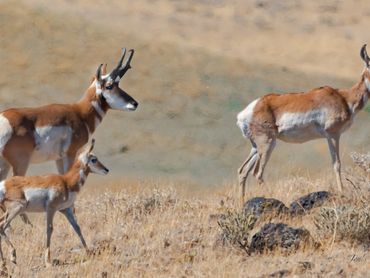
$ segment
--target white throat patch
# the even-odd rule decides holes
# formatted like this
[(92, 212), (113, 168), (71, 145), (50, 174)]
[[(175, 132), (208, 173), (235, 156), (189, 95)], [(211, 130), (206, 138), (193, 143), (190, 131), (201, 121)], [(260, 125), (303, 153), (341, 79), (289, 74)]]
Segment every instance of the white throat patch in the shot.
[(96, 101), (92, 101), (91, 103), (93, 107), (100, 117), (103, 118), (105, 115), (105, 113), (98, 102)]

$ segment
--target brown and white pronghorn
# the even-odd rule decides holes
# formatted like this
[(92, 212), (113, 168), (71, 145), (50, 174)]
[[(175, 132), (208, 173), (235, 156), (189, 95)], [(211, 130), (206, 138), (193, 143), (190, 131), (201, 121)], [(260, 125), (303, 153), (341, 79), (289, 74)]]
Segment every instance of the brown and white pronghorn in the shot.
[(70, 104), (54, 104), (33, 108), (15, 108), (6, 110), (0, 113), (0, 180), (5, 179), (10, 169), (14, 169), (12, 174), (21, 176), (25, 174), (30, 163), (38, 163), (55, 159), (59, 173), (63, 173), (67, 171), (74, 160), (77, 152), (86, 143), (106, 114), (109, 109), (134, 111), (139, 104), (129, 95), (119, 87), (119, 81), (130, 67), (130, 63), (134, 53), (133, 49), (129, 50), (128, 59), (123, 63), (126, 49), (124, 49), (117, 66), (110, 74), (105, 74), (106, 66), (100, 65), (97, 70), (96, 75), (83, 97), (78, 102)]
[(73, 208), (77, 194), (81, 189), (90, 173), (95, 173), (103, 175), (108, 174), (109, 170), (101, 163), (92, 151), (94, 144), (94, 139), (92, 142), (79, 152), (69, 171), (62, 175), (58, 174), (54, 174), (39, 176), (14, 176), (0, 182), (0, 204), (6, 208), (6, 211), (1, 218), (0, 227), (0, 258), (5, 268), (5, 261), (1, 246), (1, 239), (4, 239), (7, 244), (11, 249), (11, 261), (16, 264), (16, 250), (5, 232), (5, 230), (14, 218), (21, 213), (28, 212), (46, 212), (47, 234), (45, 256), (45, 261), (46, 265), (50, 265), (50, 242), (53, 229), (53, 219), (56, 212), (59, 211), (63, 213), (80, 239), (82, 244), (87, 252), (87, 246), (76, 219), (73, 212)]
[(259, 183), (263, 183), (263, 175), (264, 169), (275, 146), (277, 139), (290, 143), (300, 143), (319, 138), (327, 139), (338, 186), (341, 191), (343, 187), (341, 177), (341, 166), (339, 152), (339, 142), (341, 134), (351, 126), (353, 119), (357, 112), (363, 108), (368, 100), (370, 88), (370, 59), (366, 51), (366, 44), (361, 49), (361, 57), (365, 64), (365, 68), (362, 73), (361, 80), (349, 89), (337, 89), (327, 86), (317, 88), (307, 92), (282, 94), (269, 94), (255, 100), (237, 115), (237, 124), (240, 128), (244, 136), (250, 140), (252, 147), (250, 154), (238, 170), (240, 187), (244, 199), (246, 180), (252, 170)]

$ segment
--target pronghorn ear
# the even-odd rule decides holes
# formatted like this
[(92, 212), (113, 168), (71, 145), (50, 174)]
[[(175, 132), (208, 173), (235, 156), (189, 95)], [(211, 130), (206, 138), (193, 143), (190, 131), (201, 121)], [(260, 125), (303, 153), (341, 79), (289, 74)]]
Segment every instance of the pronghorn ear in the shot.
[(107, 63), (103, 64), (101, 71), (101, 75), (106, 75), (107, 71), (107, 64), (105, 64)]
[(96, 72), (96, 76), (95, 76), (97, 81), (100, 83), (102, 80), (101, 76), (102, 74), (102, 70), (103, 64), (100, 64), (99, 67), (98, 67)]
[(369, 57), (366, 50), (366, 45), (365, 43), (361, 49), (360, 54), (360, 55), (362, 59), (365, 63), (366, 67), (369, 67), (370, 58)]

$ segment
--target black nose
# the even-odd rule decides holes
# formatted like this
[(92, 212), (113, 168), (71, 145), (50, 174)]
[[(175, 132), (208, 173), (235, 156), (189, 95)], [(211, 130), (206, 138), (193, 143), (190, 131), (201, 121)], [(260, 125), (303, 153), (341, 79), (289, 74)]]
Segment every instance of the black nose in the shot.
[(109, 173), (109, 169), (105, 168), (104, 170), (108, 173)]
[(139, 102), (133, 101), (132, 103), (135, 107), (136, 108), (137, 108), (139, 104), (137, 103)]

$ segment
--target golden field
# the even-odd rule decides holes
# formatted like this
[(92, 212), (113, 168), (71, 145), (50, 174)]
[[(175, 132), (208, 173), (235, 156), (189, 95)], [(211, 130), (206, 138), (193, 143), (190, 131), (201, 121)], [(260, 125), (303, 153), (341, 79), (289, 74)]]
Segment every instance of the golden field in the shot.
[[(320, 86), (348, 87), (359, 80), (363, 66), (359, 56), (360, 46), (369, 41), (370, 7), (365, 0), (353, 1), (276, 1), (250, 0), (223, 1), (118, 0), (104, 1), (28, 0), (0, 1), (0, 60), (3, 65), (0, 77), (0, 109), (17, 106), (34, 106), (55, 102), (73, 102), (81, 97), (100, 63), (108, 63), (108, 69), (117, 63), (122, 46), (136, 50), (131, 69), (121, 83), (121, 87), (139, 102), (139, 109), (134, 113), (111, 111), (95, 133), (97, 154), (112, 172), (107, 178), (90, 177), (76, 204), (77, 216), (86, 239), (94, 254), (88, 258), (80, 248), (78, 239), (61, 215), (56, 217), (52, 245), (52, 257), (56, 259), (54, 268), (44, 268), (42, 255), (45, 238), (44, 219), (42, 215), (31, 216), (34, 227), (25, 226), (18, 220), (13, 223), (13, 239), (18, 251), (18, 265), (8, 267), (13, 277), (188, 277), (262, 277), (280, 270), (288, 270), (285, 276), (328, 277), (368, 277), (370, 268), (369, 245), (329, 239), (318, 249), (308, 249), (289, 255), (277, 252), (248, 256), (236, 248), (218, 243), (220, 230), (214, 217), (230, 209), (238, 209), (236, 170), (249, 152), (249, 146), (236, 126), (236, 114), (255, 98), (269, 92), (301, 91)], [(276, 198), (287, 204), (304, 194), (318, 190), (336, 191), (326, 141), (318, 140), (300, 145), (279, 143), (266, 170), (266, 186), (261, 188), (251, 183), (247, 191), (248, 197), (263, 196)], [(353, 151), (366, 153), (369, 148), (368, 112), (360, 112), (350, 130), (343, 135), (341, 148), (344, 167), (348, 170), (345, 175), (356, 183), (349, 154)], [(343, 204), (358, 207), (367, 207), (362, 202), (370, 197), (368, 175), (361, 173), (362, 182), (359, 188), (346, 181), (344, 196), (335, 196), (332, 206)], [(294, 226), (305, 226), (318, 241), (319, 233), (312, 223), (312, 214), (290, 222)], [(29, 174), (56, 171), (52, 162), (31, 167)], [(313, 263), (310, 269), (302, 271), (301, 262)]]

